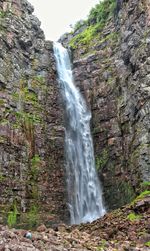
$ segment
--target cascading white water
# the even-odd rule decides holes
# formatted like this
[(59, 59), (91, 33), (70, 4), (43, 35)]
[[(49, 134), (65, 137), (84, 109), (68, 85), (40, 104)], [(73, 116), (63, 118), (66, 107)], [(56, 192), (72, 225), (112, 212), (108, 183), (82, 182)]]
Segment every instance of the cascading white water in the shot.
[(83, 98), (74, 84), (69, 56), (67, 50), (60, 44), (54, 41), (54, 55), (55, 55), (60, 87), (63, 99), (65, 112), (65, 120), (66, 124), (65, 131), (65, 137), (66, 163), (67, 186), (68, 192), (68, 202), (71, 220), (71, 224), (78, 224), (84, 222), (91, 222), (105, 214), (105, 209), (102, 202), (102, 193), (101, 189), (95, 168), (93, 145), (92, 139), (90, 131), (90, 122), (91, 116), (90, 112), (87, 107)]

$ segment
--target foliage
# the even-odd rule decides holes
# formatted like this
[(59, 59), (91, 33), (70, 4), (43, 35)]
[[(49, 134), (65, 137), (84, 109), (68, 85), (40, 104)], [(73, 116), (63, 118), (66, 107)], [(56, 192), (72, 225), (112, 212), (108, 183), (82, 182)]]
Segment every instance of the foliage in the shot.
[(146, 196), (150, 195), (150, 190), (146, 190), (140, 194), (136, 199), (136, 200), (144, 198)]
[(7, 125), (9, 123), (8, 119), (5, 119), (5, 118), (1, 120), (0, 123), (2, 126)]
[(8, 214), (7, 222), (9, 227), (11, 227), (15, 225), (17, 221), (17, 216), (18, 212), (16, 204), (14, 204), (13, 209), (14, 210), (9, 211)]
[(132, 200), (134, 201), (130, 204), (134, 205), (138, 200), (144, 199), (146, 196), (150, 196), (150, 190), (145, 190), (144, 192), (140, 193), (141, 194), (134, 199), (136, 200)]
[(142, 184), (142, 186), (150, 186), (150, 182), (148, 181), (144, 181)]
[(36, 103), (34, 102), (38, 102), (38, 100), (36, 94), (33, 92), (28, 92), (30, 91), (26, 88), (25, 87), (24, 98), (25, 98), (25, 102), (30, 102), (34, 104)]
[(135, 199), (135, 193), (133, 188), (129, 181), (120, 181), (118, 187), (118, 192), (119, 190), (120, 194), (124, 194), (125, 195), (121, 197), (120, 200), (120, 204), (124, 205), (125, 204), (130, 202), (133, 201), (134, 197)]
[(28, 213), (28, 221), (29, 225), (31, 228), (36, 226), (38, 221), (38, 208), (34, 205), (33, 205)]
[(6, 137), (4, 136), (0, 136), (0, 143), (4, 143), (6, 141)]
[(0, 11), (0, 18), (5, 18), (7, 16), (8, 12), (9, 11)]
[(76, 48), (78, 44), (87, 45), (87, 44), (90, 45), (90, 42), (95, 38), (97, 38), (98, 32), (103, 28), (103, 24), (95, 24), (97, 25), (92, 25), (87, 27), (84, 31), (75, 36), (70, 42), (69, 45), (74, 49)]
[(0, 105), (4, 105), (5, 103), (3, 99), (0, 99)]
[(139, 220), (141, 217), (140, 215), (136, 215), (135, 213), (130, 213), (127, 217), (128, 220), (133, 221)]
[(4, 181), (5, 179), (5, 178), (1, 172), (0, 173), (0, 182)]
[(31, 162), (32, 166), (36, 166), (39, 165), (40, 161), (41, 161), (39, 156), (36, 154), (35, 155), (31, 160)]
[(19, 101), (19, 98), (21, 98), (21, 100), (28, 103), (28, 102), (34, 105), (38, 105), (38, 99), (36, 94), (32, 91), (31, 91), (26, 87), (23, 88), (22, 87), (19, 93), (17, 92), (13, 93), (13, 96), (14, 100)]
[(31, 175), (33, 180), (36, 181), (37, 178), (39, 173), (39, 168), (41, 160), (39, 156), (35, 154), (31, 160)]
[(97, 251), (103, 251), (106, 247), (107, 241), (106, 240), (102, 240), (101, 239), (100, 244), (97, 248)]
[(88, 44), (92, 39), (95, 35), (98, 29), (98, 26), (100, 25), (93, 25), (95, 26), (90, 25), (92, 26), (88, 26), (85, 30), (74, 37), (70, 42), (71, 43), (69, 43), (72, 48), (76, 48), (76, 44)]
[[(28, 175), (29, 173), (29, 178), (30, 192), (29, 192), (32, 199), (38, 199), (38, 189), (37, 182), (36, 182), (39, 176), (39, 172), (41, 161), (40, 157), (36, 154), (30, 159), (30, 169)], [(36, 210), (32, 210), (30, 211), (34, 211)]]
[(108, 153), (106, 149), (105, 148), (101, 154), (101, 156), (97, 157), (96, 158), (96, 169), (99, 170), (103, 168), (106, 164), (108, 160)]
[(46, 84), (45, 81), (45, 77), (44, 77), (40, 75), (36, 75), (38, 76), (34, 76), (31, 83), (31, 86), (34, 81), (34, 83), (33, 87), (38, 86), (45, 85)]
[[(85, 23), (87, 27), (80, 33), (72, 38), (69, 44), (74, 50), (76, 48), (78, 44), (82, 44), (84, 45), (89, 44), (92, 39), (96, 37), (99, 31), (101, 31), (109, 17), (111, 17), (112, 16), (114, 12), (116, 0), (104, 0), (95, 6), (91, 11), (87, 20), (83, 22)], [(83, 24), (80, 21), (76, 24), (75, 29), (75, 30), (79, 29)]]
[(15, 121), (15, 126), (16, 128), (21, 126), (22, 128), (22, 130), (28, 143), (29, 149), (29, 155), (31, 159), (34, 156), (35, 152), (35, 136), (34, 131), (35, 125), (41, 122), (41, 120), (39, 116), (35, 114), (30, 113), (22, 111), (17, 111), (19, 112), (15, 112), (16, 122)]
[(150, 241), (149, 241), (145, 243), (145, 246), (150, 247)]
[(150, 182), (146, 181), (145, 181), (141, 183), (141, 189), (144, 190), (142, 189), (146, 190), (144, 189), (148, 190), (150, 187)]
[(41, 122), (39, 121), (41, 121), (39, 116), (34, 114), (28, 113), (23, 111), (19, 111), (15, 113), (17, 114), (16, 115), (17, 119), (24, 121), (26, 123), (31, 123), (36, 124)]
[(41, 122), (41, 120), (38, 114), (37, 114), (40, 108), (41, 109), (39, 104), (37, 94), (33, 91), (29, 90), (28, 87), (24, 87), (24, 82), (23, 78), (20, 82), (20, 88), (19, 92), (14, 92), (12, 96), (13, 96), (13, 100), (17, 102), (21, 102), (22, 106), (26, 105), (24, 104), (29, 104), (33, 106), (36, 110), (33, 114), (32, 110), (30, 113), (23, 110), (25, 109), (22, 108), (18, 111), (14, 113), (16, 119), (15, 123), (12, 124), (13, 128), (18, 128), (22, 127), (24, 130), (24, 131), (28, 133), (28, 131), (33, 132), (33, 126)]
[(105, 1), (100, 1), (100, 3), (95, 6), (90, 12), (88, 19), (88, 21), (90, 24), (101, 23), (105, 23), (108, 19), (114, 12), (114, 10), (116, 6), (116, 0), (103, 0)]

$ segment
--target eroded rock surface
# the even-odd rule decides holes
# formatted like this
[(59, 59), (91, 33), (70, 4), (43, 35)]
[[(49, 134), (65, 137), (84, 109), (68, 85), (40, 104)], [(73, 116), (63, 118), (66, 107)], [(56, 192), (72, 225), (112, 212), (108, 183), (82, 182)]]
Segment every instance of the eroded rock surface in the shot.
[[(52, 46), (52, 42), (45, 41), (43, 32), (40, 27), (40, 21), (32, 14), (33, 8), (30, 3), (25, 0), (0, 0), (0, 154), (0, 222), (11, 223), (12, 215), (17, 215), (17, 224), (24, 224), (28, 227), (33, 227), (38, 223), (43, 222), (49, 226), (61, 221), (66, 222), (68, 218), (66, 206), (65, 184), (64, 170), (63, 172), (64, 159), (63, 140), (64, 142), (63, 113), (58, 84), (56, 78), (56, 72)], [(148, 0), (123, 1), (117, 20), (110, 18), (107, 23), (88, 44), (78, 44), (72, 54), (75, 81), (83, 93), (92, 112), (92, 120), (91, 124), (95, 148), (96, 160), (96, 166), (103, 184), (105, 201), (108, 209), (117, 208), (132, 200), (139, 191), (140, 183), (144, 181), (150, 181), (150, 167), (150, 77), (150, 5)], [(72, 37), (71, 35), (64, 37), (66, 46)], [(78, 35), (85, 27), (75, 33)]]
[(0, 218), (0, 223), (9, 221), (9, 215), (17, 209), (17, 217), (20, 223), (25, 223), (29, 226), (33, 226), (42, 221), (51, 224), (58, 221), (65, 220), (65, 200), (63, 162), (63, 133), (62, 112), (59, 106), (59, 90), (56, 78), (56, 72), (53, 54), (52, 42), (44, 40), (44, 34), (40, 27), (40, 21), (32, 14), (33, 8), (29, 2), (25, 0), (1, 1), (0, 2)]
[[(72, 54), (75, 81), (86, 98), (92, 112), (92, 121), (91, 125), (94, 140), (96, 160), (96, 165), (102, 181), (104, 189), (104, 196), (108, 209), (116, 208), (128, 202), (134, 198), (135, 194), (139, 192), (139, 186), (141, 182), (150, 180), (150, 77), (149, 79), (150, 69), (149, 61), (150, 55), (150, 36), (149, 9), (150, 11), (149, 1), (144, 1), (134, 0), (132, 1), (124, 1), (121, 9), (118, 14), (118, 19), (111, 18), (106, 24), (95, 36), (92, 40), (87, 43), (77, 42), (75, 43)], [(72, 37), (66, 36), (64, 40), (64, 45), (69, 44)]]

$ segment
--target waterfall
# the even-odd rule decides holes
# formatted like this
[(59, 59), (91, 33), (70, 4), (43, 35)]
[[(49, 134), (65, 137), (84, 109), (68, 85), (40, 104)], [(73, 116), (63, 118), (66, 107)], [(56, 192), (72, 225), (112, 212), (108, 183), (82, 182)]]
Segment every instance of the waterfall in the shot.
[(54, 41), (54, 53), (56, 61), (58, 75), (61, 92), (63, 99), (65, 114), (65, 140), (66, 162), (67, 189), (68, 191), (68, 203), (71, 220), (71, 224), (78, 224), (84, 222), (91, 222), (105, 214), (105, 209), (102, 202), (102, 191), (95, 168), (95, 162), (94, 157), (93, 144), (91, 135), (90, 130), (90, 124), (91, 114), (86, 105), (85, 101), (79, 91), (74, 84), (69, 56), (68, 51), (60, 44)]

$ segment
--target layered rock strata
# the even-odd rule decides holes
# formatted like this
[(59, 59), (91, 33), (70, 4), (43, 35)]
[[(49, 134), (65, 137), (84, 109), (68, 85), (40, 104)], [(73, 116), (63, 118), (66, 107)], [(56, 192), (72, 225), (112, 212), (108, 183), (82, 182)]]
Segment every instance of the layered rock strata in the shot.
[[(91, 124), (95, 146), (96, 166), (103, 182), (104, 190), (104, 196), (108, 209), (113, 209), (122, 205), (133, 199), (136, 193), (138, 193), (142, 182), (150, 180), (150, 77), (150, 66), (149, 62), (150, 58), (150, 27), (149, 16), (150, 8), (149, 1), (142, 1), (135, 0), (124, 2), (117, 18), (111, 18), (101, 30), (88, 43), (84, 43), (77, 40), (73, 47), (72, 55), (75, 81), (85, 96), (92, 112), (92, 124)], [(65, 45), (72, 44), (72, 37), (81, 32), (76, 31), (75, 34), (67, 36), (62, 39)]]
[[(64, 163), (64, 152), (63, 147), (64, 135), (62, 106), (56, 74), (52, 43), (44, 40), (44, 35), (41, 29), (39, 20), (32, 14), (34, 8), (25, 0), (0, 0), (0, 154), (0, 223), (6, 222), (11, 224), (12, 218), (16, 216), (16, 223), (33, 227), (41, 221), (48, 225), (62, 221), (67, 222), (68, 218), (66, 206)], [(83, 44), (78, 43), (72, 52), (74, 76), (77, 85), (85, 97), (92, 112), (92, 118), (91, 125), (95, 148), (96, 166), (103, 184), (104, 197), (108, 210), (113, 209), (121, 206), (133, 199), (139, 191), (142, 181), (150, 181), (150, 118), (149, 114), (150, 106), (150, 5), (148, 0), (123, 1), (122, 9), (118, 13), (117, 20), (110, 18), (106, 24), (89, 43)], [(68, 45), (72, 35), (63, 38), (63, 42)], [(86, 28), (82, 27), (74, 36)]]
[(63, 161), (63, 138), (62, 113), (61, 108), (58, 108), (60, 102), (59, 95), (59, 90), (56, 79), (56, 73), (53, 55), (52, 42), (45, 41), (43, 32), (40, 27), (40, 22), (32, 13), (34, 8), (25, 0), (0, 0), (0, 108), (0, 200), (0, 222), (6, 222), (10, 221), (12, 215), (17, 215), (17, 220), (18, 224), (24, 223), (33, 226), (42, 220), (48, 224), (59, 221), (64, 220), (65, 216), (65, 201)]

